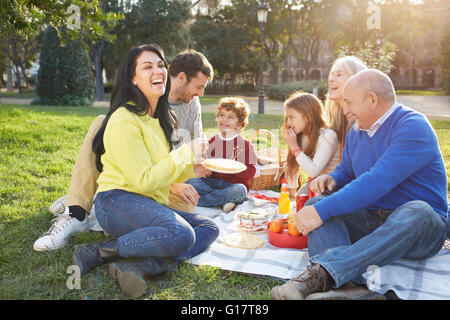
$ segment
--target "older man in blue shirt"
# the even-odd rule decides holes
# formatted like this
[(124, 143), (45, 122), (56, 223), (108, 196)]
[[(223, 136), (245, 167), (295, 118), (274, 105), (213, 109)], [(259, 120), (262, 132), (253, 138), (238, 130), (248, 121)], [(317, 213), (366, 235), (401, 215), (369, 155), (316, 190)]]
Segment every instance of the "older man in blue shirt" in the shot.
[(344, 88), (344, 115), (356, 122), (347, 136), (341, 162), (332, 173), (318, 177), (310, 185), (311, 190), (316, 193), (333, 192), (330, 196), (314, 198), (298, 213), (297, 225), (301, 233), (308, 235), (308, 246), (311, 264), (304, 273), (282, 285), (271, 289), (275, 299), (303, 299), (311, 294), (337, 288), (350, 281), (364, 283), (362, 275), (370, 265), (382, 266), (391, 263), (400, 258), (411, 259), (423, 259), (433, 256), (441, 249), (446, 237), (445, 222), (447, 215), (447, 175), (435, 132), (426, 118), (422, 115), (397, 103), (394, 88), (388, 76), (374, 68), (360, 72), (349, 79)]

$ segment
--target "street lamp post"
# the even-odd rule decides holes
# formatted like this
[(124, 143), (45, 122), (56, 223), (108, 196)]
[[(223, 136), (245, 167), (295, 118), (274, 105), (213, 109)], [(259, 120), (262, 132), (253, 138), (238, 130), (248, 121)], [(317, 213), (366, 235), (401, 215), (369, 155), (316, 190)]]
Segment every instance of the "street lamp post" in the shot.
[(267, 8), (262, 0), (258, 6), (257, 15), (258, 21), (260, 25), (260, 31), (261, 29), (260, 38), (260, 69), (259, 82), (258, 105), (258, 114), (264, 114), (264, 98), (263, 75), (263, 52), (264, 30), (264, 25), (267, 20)]

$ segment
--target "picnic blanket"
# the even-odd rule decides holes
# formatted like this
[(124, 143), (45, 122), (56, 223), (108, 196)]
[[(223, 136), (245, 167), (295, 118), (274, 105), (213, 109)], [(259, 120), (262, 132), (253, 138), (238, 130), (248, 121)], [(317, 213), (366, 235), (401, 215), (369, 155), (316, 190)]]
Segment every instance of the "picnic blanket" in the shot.
[[(250, 250), (228, 247), (221, 241), (226, 234), (238, 232), (238, 220), (237, 215), (239, 211), (247, 211), (255, 207), (254, 201), (248, 200), (237, 206), (235, 210), (226, 214), (219, 208), (212, 208), (196, 207), (196, 213), (211, 217), (220, 226), (220, 234), (217, 240), (212, 244), (208, 250), (193, 258), (189, 262), (198, 265), (211, 265), (222, 269), (257, 275), (269, 276), (285, 280), (289, 280), (303, 272), (309, 263), (309, 257), (307, 249), (288, 249), (275, 247), (268, 240), (266, 233), (254, 233), (266, 241), (264, 246), (254, 250)], [(368, 289), (383, 294), (390, 290), (394, 291), (401, 299), (415, 300), (428, 299), (450, 299), (450, 250), (443, 249), (435, 256), (425, 260), (411, 260), (401, 259), (392, 264), (381, 267), (370, 268), (363, 276), (367, 281)], [(266, 190), (250, 191), (250, 195), (255, 192), (270, 197), (279, 197), (278, 193)], [(277, 209), (277, 204), (267, 203), (261, 206), (268, 211)]]

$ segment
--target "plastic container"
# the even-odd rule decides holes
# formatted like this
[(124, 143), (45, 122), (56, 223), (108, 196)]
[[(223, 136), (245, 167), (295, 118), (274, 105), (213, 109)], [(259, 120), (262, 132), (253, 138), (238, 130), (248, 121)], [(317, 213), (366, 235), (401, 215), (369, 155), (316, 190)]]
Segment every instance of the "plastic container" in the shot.
[(310, 197), (306, 194), (297, 194), (296, 197), (296, 209), (297, 211), (303, 208), (306, 202), (309, 198)]
[(278, 213), (281, 214), (289, 214), (290, 210), (290, 201), (289, 194), (287, 186), (288, 185), (284, 182), (283, 181), (281, 188), (280, 196), (278, 204)]
[(270, 230), (270, 222), (267, 226), (267, 233), (269, 241), (271, 244), (277, 247), (284, 248), (302, 249), (307, 248), (308, 244), (307, 243), (307, 236), (301, 235), (297, 236), (293, 236), (289, 235), (288, 231), (285, 227), (279, 232), (274, 232)]
[(269, 212), (261, 208), (255, 208), (248, 212), (238, 212), (237, 214), (239, 222), (239, 228), (246, 232), (265, 232), (269, 221), (274, 215), (274, 212)]

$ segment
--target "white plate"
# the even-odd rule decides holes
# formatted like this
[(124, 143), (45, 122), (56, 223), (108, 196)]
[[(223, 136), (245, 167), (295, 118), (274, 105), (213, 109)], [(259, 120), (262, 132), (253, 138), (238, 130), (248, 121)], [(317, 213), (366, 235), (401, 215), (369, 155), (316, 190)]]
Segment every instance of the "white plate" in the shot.
[[(201, 164), (206, 168), (212, 171), (220, 173), (231, 174), (238, 173), (243, 171), (247, 169), (246, 165), (240, 162), (234, 160), (221, 158), (212, 158), (208, 159), (205, 159)], [(222, 169), (212, 168), (214, 167), (209, 166), (209, 164), (210, 164), (221, 167)]]

